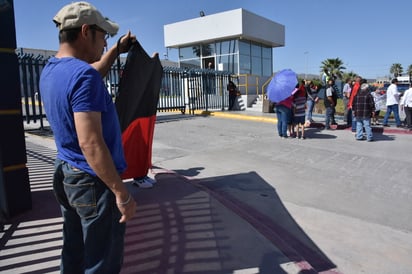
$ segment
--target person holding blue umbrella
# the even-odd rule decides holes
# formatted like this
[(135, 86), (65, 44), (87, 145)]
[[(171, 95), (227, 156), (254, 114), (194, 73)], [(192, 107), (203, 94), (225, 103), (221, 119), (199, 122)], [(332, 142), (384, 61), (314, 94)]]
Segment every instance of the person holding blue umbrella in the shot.
[(298, 82), (296, 73), (289, 69), (285, 69), (275, 74), (275, 75), (270, 82), (267, 89), (267, 93), (268, 99), (276, 104), (274, 110), (277, 115), (277, 127), (279, 136), (283, 139), (288, 138), (287, 133), (288, 125), (291, 125), (292, 119), (292, 113), (293, 95), (297, 90), (296, 86)]
[(277, 128), (279, 136), (283, 139), (289, 138), (288, 137), (287, 132), (289, 127), (290, 134), (291, 133), (292, 135), (292, 107), (294, 99), (294, 98), (293, 94), (287, 98), (277, 103), (274, 110), (276, 112), (277, 118)]

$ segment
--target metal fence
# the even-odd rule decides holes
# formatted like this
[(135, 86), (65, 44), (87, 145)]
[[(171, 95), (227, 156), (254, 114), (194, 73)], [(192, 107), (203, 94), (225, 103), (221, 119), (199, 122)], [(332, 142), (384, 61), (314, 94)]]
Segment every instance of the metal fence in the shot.
[(42, 70), (46, 63), (46, 61), (40, 56), (35, 57), (31, 54), (26, 54), (22, 55), (18, 55), (19, 68), (20, 76), (20, 84), (22, 107), (22, 114), (24, 119), (27, 123), (40, 121), (40, 127), (43, 128), (43, 118), (45, 118), (44, 110), (43, 110), (40, 92), (39, 91), (39, 84), (40, 74)]
[[(184, 114), (188, 111), (192, 115), (197, 110), (223, 110), (228, 107), (228, 92), (226, 87), (232, 76), (227, 72), (203, 69), (188, 69), (172, 67), (164, 67), (157, 111), (179, 111)], [(42, 105), (41, 95), (39, 89), (39, 81), (41, 72), (47, 62), (41, 55), (36, 57), (31, 54), (18, 55), (19, 63), (21, 90), (22, 114), (26, 123), (35, 122), (40, 121), (40, 126), (43, 130), (43, 121), (46, 117)], [(104, 80), (109, 92), (115, 100), (118, 91), (119, 77), (118, 66), (114, 65), (110, 70)], [(121, 64), (121, 69), (124, 65), (125, 64)]]

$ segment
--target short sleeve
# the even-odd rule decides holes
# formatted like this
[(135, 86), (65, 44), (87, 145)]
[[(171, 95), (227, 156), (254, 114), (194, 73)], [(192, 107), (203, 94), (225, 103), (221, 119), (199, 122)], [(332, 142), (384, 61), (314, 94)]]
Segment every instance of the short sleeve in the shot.
[(72, 90), (71, 99), (72, 108), (73, 112), (88, 112), (92, 111), (101, 112), (107, 112), (106, 98), (105, 94), (107, 91), (100, 75), (94, 68), (90, 67), (78, 76), (78, 78), (74, 80), (74, 85)]

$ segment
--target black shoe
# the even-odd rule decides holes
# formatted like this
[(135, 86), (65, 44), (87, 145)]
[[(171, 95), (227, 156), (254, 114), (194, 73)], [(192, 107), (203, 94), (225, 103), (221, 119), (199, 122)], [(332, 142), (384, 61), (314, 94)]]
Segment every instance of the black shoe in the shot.
[(404, 128), (404, 126), (402, 125), (397, 125), (397, 128)]
[(384, 127), (389, 127), (391, 126), (387, 124), (383, 124)]

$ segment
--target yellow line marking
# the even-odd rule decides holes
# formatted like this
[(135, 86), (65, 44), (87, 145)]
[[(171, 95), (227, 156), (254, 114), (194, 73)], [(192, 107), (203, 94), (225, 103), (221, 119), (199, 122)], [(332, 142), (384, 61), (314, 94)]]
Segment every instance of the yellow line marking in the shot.
[(3, 170), (5, 172), (9, 172), (17, 170), (24, 169), (26, 168), (26, 164), (17, 164), (19, 165), (15, 165), (4, 167)]
[(235, 119), (244, 120), (248, 120), (262, 122), (277, 124), (277, 118), (275, 117), (269, 117), (257, 116), (253, 116), (241, 114), (233, 114), (218, 112), (213, 112), (209, 115), (213, 116), (225, 118)]
[(0, 110), (0, 115), (19, 115), (21, 114), (21, 110), (19, 109), (12, 109), (10, 110)]
[(15, 49), (9, 48), (0, 48), (0, 52), (5, 53), (11, 53), (15, 54), (15, 52), (16, 54)]
[(218, 112), (204, 111), (199, 110), (194, 112), (197, 115), (208, 115), (218, 117), (231, 119), (246, 120), (262, 122), (277, 124), (277, 119), (276, 117), (272, 117), (260, 116), (256, 115), (256, 116), (238, 113)]

